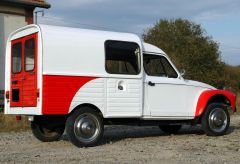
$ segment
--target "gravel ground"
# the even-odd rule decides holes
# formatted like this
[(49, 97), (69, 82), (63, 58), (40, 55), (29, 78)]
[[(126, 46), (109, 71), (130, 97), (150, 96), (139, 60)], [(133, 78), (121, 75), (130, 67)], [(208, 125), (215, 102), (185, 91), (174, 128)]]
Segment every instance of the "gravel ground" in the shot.
[(237, 115), (232, 116), (231, 125), (227, 135), (218, 137), (209, 137), (204, 134), (199, 127), (192, 127), (186, 126), (176, 135), (166, 135), (157, 127), (137, 127), (113, 126), (105, 128), (105, 132), (104, 137), (100, 146), (88, 148), (77, 148), (69, 142), (65, 135), (60, 141), (48, 143), (44, 143), (39, 141), (32, 136), (31, 132), (22, 132), (0, 133), (0, 163), (239, 163), (240, 159), (240, 116)]

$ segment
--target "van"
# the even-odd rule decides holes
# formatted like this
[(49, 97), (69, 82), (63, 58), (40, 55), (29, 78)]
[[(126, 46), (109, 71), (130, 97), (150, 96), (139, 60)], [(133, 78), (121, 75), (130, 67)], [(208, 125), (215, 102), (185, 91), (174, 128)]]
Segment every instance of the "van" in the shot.
[(230, 124), (229, 109), (236, 112), (236, 95), (226, 90), (219, 90), (207, 84), (195, 81), (185, 80), (164, 51), (155, 46), (144, 42), (135, 34), (102, 31), (44, 25), (29, 25), (15, 31), (10, 35), (6, 45), (5, 114), (24, 115), (29, 116), (32, 131), (35, 137), (44, 142), (57, 141), (65, 131), (70, 141), (78, 147), (97, 145), (103, 136), (104, 125), (144, 125), (159, 126), (165, 133), (175, 133), (180, 130), (183, 124), (201, 125), (207, 135), (217, 136), (225, 134)]

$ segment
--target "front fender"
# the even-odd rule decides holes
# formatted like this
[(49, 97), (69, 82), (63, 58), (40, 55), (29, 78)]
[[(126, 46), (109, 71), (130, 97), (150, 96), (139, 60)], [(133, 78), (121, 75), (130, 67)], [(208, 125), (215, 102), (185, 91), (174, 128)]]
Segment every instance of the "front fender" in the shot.
[(206, 107), (207, 104), (212, 97), (217, 95), (221, 95), (227, 98), (229, 101), (231, 105), (231, 107), (233, 111), (234, 112), (235, 112), (236, 104), (236, 95), (233, 93), (229, 91), (225, 90), (208, 90), (203, 92), (202, 92), (198, 99), (195, 115), (195, 117), (197, 117), (201, 115), (204, 111)]

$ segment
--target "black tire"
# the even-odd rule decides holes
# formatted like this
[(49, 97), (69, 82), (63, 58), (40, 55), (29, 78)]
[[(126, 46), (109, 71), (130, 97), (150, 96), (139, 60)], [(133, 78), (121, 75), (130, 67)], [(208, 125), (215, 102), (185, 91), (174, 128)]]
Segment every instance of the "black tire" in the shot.
[(160, 125), (159, 128), (164, 132), (168, 134), (175, 134), (181, 129), (182, 125)]
[(201, 119), (202, 128), (208, 136), (220, 136), (226, 134), (227, 131), (229, 127), (230, 122), (230, 118), (229, 113), (226, 106), (223, 104), (217, 103), (213, 103), (208, 105)]
[(75, 146), (80, 147), (87, 147), (96, 146), (102, 138), (104, 130), (103, 119), (101, 115), (95, 110), (89, 107), (80, 107), (82, 108), (78, 109), (71, 114), (67, 120), (66, 125), (66, 131), (69, 139)]
[(51, 126), (44, 124), (46, 125), (42, 125), (42, 124), (38, 122), (32, 121), (31, 124), (31, 129), (34, 136), (39, 140), (43, 142), (49, 142), (58, 141), (64, 132), (65, 128), (64, 126), (50, 127)]

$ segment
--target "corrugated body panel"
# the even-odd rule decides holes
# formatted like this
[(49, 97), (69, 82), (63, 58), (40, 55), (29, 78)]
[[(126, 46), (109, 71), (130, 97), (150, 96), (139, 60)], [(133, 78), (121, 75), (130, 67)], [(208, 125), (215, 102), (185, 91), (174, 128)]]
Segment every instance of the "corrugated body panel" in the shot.
[[(129, 113), (135, 113), (136, 117), (140, 115), (142, 110), (142, 81), (139, 79), (116, 79), (111, 78), (107, 79), (107, 113), (109, 116), (114, 115), (119, 112), (119, 115), (125, 115)], [(123, 90), (118, 89), (120, 84), (123, 88)]]
[(105, 79), (101, 78), (93, 80), (92, 81), (86, 84), (78, 90), (73, 99), (71, 103), (71, 105), (70, 109), (72, 110), (78, 105), (86, 103), (94, 105), (97, 107), (104, 113), (106, 96), (105, 91)]

